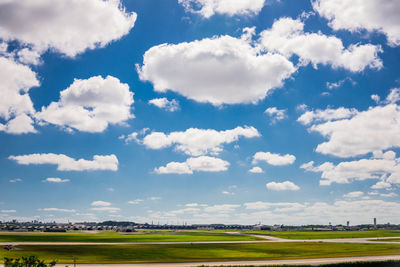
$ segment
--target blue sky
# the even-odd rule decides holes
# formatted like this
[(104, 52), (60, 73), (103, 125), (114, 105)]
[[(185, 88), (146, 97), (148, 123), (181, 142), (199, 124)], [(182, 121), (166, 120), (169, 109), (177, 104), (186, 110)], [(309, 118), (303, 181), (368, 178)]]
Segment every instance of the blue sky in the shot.
[(398, 155), (400, 144), (400, 78), (399, 74), (400, 36), (399, 3), (391, 2), (384, 6), (377, 0), (351, 2), (336, 0), (297, 1), (293, 0), (244, 0), (236, 2), (224, 0), (106, 1), (41, 1), (25, 0), (20, 2), (0, 1), (0, 166), (0, 220), (84, 221), (127, 220), (138, 222), (183, 223), (299, 224), (316, 223), (370, 223), (375, 216), (380, 223), (400, 223), (399, 201), (400, 167)]

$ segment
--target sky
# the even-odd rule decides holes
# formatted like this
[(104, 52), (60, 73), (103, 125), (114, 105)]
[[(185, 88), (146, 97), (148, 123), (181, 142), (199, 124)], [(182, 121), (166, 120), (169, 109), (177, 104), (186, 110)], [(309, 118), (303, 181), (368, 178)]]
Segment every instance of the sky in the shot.
[(375, 217), (379, 223), (400, 223), (400, 73), (400, 2), (372, 0), (236, 0), (56, 0), (0, 0), (0, 220), (75, 222), (113, 220), (168, 224), (201, 224), (205, 223), (290, 225), (313, 224), (357, 224), (372, 223)]

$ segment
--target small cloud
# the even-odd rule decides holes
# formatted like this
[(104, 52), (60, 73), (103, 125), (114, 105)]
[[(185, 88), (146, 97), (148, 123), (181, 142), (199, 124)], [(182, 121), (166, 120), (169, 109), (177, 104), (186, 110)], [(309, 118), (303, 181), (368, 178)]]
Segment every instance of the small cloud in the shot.
[(167, 111), (172, 112), (179, 110), (180, 106), (178, 101), (174, 99), (172, 100), (171, 101), (166, 98), (158, 98), (150, 100), (149, 101), (148, 103), (153, 105), (161, 109), (163, 109)]
[(161, 200), (161, 197), (152, 196), (154, 197), (150, 197), (147, 199), (154, 201)]
[(93, 201), (91, 204), (91, 206), (95, 206), (106, 207), (111, 206), (111, 203), (110, 202), (100, 201)]
[(1, 213), (16, 213), (16, 210), (0, 210)]
[(145, 200), (141, 199), (135, 199), (137, 200), (128, 201), (128, 204), (134, 205), (139, 204)]
[(263, 169), (257, 166), (256, 166), (252, 168), (247, 172), (254, 173), (263, 173), (264, 172)]
[(69, 179), (53, 178), (45, 178), (47, 179), (43, 180), (43, 182), (54, 183), (63, 183), (70, 182), (70, 180)]
[(275, 107), (270, 107), (265, 110), (264, 113), (269, 115), (272, 124), (284, 119), (287, 118), (286, 112), (288, 111), (285, 109), (280, 110)]
[(110, 187), (105, 189), (110, 192), (114, 192), (116, 190), (114, 188)]
[(96, 211), (105, 211), (113, 213), (116, 212), (120, 211), (120, 208), (114, 207), (105, 206), (101, 206), (99, 207), (91, 208), (91, 210)]
[(44, 208), (42, 209), (38, 209), (38, 211), (55, 212), (53, 211), (58, 212), (64, 212), (69, 213), (76, 212), (76, 210), (74, 209), (69, 209), (53, 208)]
[(359, 191), (356, 191), (348, 193), (342, 196), (345, 198), (358, 198), (363, 196), (364, 194), (363, 192)]
[(382, 197), (394, 197), (399, 195), (393, 192), (390, 193), (383, 193), (379, 195)]
[(222, 194), (227, 195), (235, 195), (235, 193), (233, 192), (226, 191), (222, 191)]
[(22, 179), (18, 178), (14, 179), (9, 180), (10, 183), (13, 183), (22, 182)]
[(275, 191), (296, 191), (300, 189), (301, 188), (293, 183), (294, 182), (287, 181), (283, 182), (280, 182), (282, 183), (276, 182), (271, 182), (266, 184), (267, 189)]

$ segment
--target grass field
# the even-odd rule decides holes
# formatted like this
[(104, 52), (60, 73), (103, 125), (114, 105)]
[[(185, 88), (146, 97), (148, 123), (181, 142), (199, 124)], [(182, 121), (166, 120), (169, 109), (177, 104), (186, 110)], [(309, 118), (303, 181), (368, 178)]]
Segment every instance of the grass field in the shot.
[(97, 233), (87, 233), (75, 231), (74, 232), (60, 233), (44, 233), (40, 232), (26, 233), (18, 233), (0, 232), (0, 242), (104, 242), (110, 242), (108, 243), (117, 242), (173, 242), (186, 241), (190, 242), (199, 241), (241, 241), (258, 240), (258, 238), (242, 235), (231, 235), (223, 232), (201, 231), (189, 231), (173, 232), (163, 231), (155, 233), (147, 231), (144, 231), (132, 233), (120, 233), (108, 231), (104, 231)]
[(306, 231), (302, 232), (296, 231), (284, 231), (280, 232), (268, 231), (250, 231), (244, 232), (249, 234), (268, 235), (281, 238), (292, 239), (323, 239), (346, 238), (358, 238), (381, 237), (400, 237), (400, 231), (376, 230), (371, 231)]
[(400, 245), (380, 244), (354, 244), (320, 243), (253, 243), (251, 244), (218, 244), (166, 245), (55, 245), (21, 245), (10, 251), (0, 250), (0, 260), (4, 257), (13, 257), (15, 258), (23, 256), (34, 255), (42, 259), (51, 260), (56, 259), (60, 263), (71, 263), (75, 256), (78, 263), (122, 263), (145, 262), (185, 262), (218, 261), (263, 260), (312, 258), (329, 257), (362, 256), (400, 254)]
[(391, 239), (379, 240), (370, 240), (372, 241), (381, 242), (379, 241), (383, 242), (381, 241), (390, 242), (400, 242), (400, 238), (389, 238)]

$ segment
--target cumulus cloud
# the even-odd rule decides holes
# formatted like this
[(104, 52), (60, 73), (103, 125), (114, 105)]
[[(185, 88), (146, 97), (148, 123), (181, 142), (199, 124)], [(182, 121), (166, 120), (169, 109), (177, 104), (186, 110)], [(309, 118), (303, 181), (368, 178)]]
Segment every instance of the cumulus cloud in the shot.
[(285, 182), (270, 182), (266, 184), (267, 189), (275, 191), (296, 191), (300, 189), (300, 187), (296, 185), (292, 182), (288, 181), (283, 181)]
[(55, 178), (49, 177), (50, 178), (45, 178), (47, 179), (43, 180), (44, 182), (55, 183), (63, 183), (70, 182), (70, 180), (68, 179)]
[(91, 206), (95, 206), (106, 207), (111, 206), (111, 203), (110, 202), (100, 201), (93, 201), (91, 204)]
[(253, 159), (253, 164), (256, 164), (261, 161), (264, 161), (271, 165), (278, 166), (288, 165), (293, 164), (296, 159), (297, 158), (293, 155), (287, 154), (283, 155), (267, 152), (258, 152), (254, 154)]
[(263, 173), (264, 172), (263, 169), (257, 166), (255, 166), (248, 171), (251, 173)]
[(89, 160), (81, 159), (77, 160), (73, 158), (67, 156), (63, 154), (58, 154), (49, 153), (45, 154), (31, 154), (16, 156), (9, 156), (9, 159), (15, 161), (19, 164), (24, 165), (35, 165), (48, 164), (57, 165), (57, 170), (62, 171), (82, 171), (105, 170), (109, 170), (114, 171), (118, 170), (118, 158), (114, 155), (104, 155), (106, 156), (97, 155), (93, 156), (93, 160)]
[(107, 128), (109, 124), (122, 124), (127, 120), (134, 117), (131, 113), (131, 106), (134, 102), (133, 97), (133, 93), (129, 91), (129, 86), (120, 82), (117, 78), (110, 76), (103, 78), (99, 75), (85, 80), (75, 79), (73, 83), (66, 89), (60, 92), (60, 100), (57, 102), (53, 102), (47, 107), (42, 107), (42, 110), (36, 114), (36, 118), (42, 121), (57, 125), (62, 127), (71, 128), (86, 132), (102, 132)]
[(377, 55), (381, 50), (380, 46), (369, 44), (361, 45), (356, 43), (345, 48), (341, 40), (334, 36), (327, 36), (320, 33), (304, 33), (304, 24), (300, 19), (281, 18), (275, 21), (271, 29), (263, 31), (260, 35), (261, 45), (268, 51), (272, 51), (277, 52), (289, 58), (293, 55), (299, 56), (300, 65), (304, 65), (311, 63), (316, 69), (318, 64), (326, 65), (330, 65), (334, 68), (344, 68), (353, 72), (359, 72), (368, 67), (372, 69), (379, 69), (383, 66), (382, 62)]
[(271, 108), (267, 108), (264, 113), (269, 115), (270, 119), (271, 117), (271, 122), (274, 123), (280, 120), (287, 118), (287, 113), (286, 115), (287, 110), (286, 109), (282, 109), (280, 110), (275, 107), (269, 107)]
[(284, 80), (292, 75), (296, 70), (292, 63), (281, 55), (269, 53), (260, 53), (259, 49), (255, 47), (251, 35), (255, 29), (246, 29), (247, 33), (240, 38), (236, 38), (229, 36), (222, 36), (177, 44), (164, 44), (153, 47), (144, 53), (143, 65), (137, 68), (141, 81), (150, 81), (153, 85), (155, 91), (162, 92), (169, 90), (176, 92), (192, 100), (203, 103), (210, 103), (216, 106), (224, 104), (255, 103), (265, 98), (271, 90), (282, 86)]
[(391, 184), (387, 182), (384, 181), (380, 181), (375, 184), (376, 185), (371, 186), (371, 189), (383, 189), (390, 188), (391, 186)]
[(157, 99), (153, 99), (149, 100), (149, 104), (151, 104), (161, 109), (168, 110), (166, 111), (173, 112), (179, 110), (180, 107), (178, 101), (174, 99), (173, 100), (169, 100), (166, 98), (155, 98)]
[(0, 1), (0, 38), (7, 41), (17, 40), (22, 44), (27, 44), (39, 51), (43, 51), (51, 49), (68, 56), (73, 57), (86, 50), (105, 46), (109, 43), (120, 38), (125, 35), (133, 28), (137, 16), (135, 12), (127, 13), (118, 0), (105, 1), (101, 0), (60, 0), (56, 1), (48, 0), (37, 1), (33, 0), (23, 0), (19, 1)]
[(135, 205), (139, 204), (145, 200), (142, 199), (134, 199), (136, 200), (128, 201), (128, 204)]
[(350, 109), (342, 107), (338, 107), (340, 108), (334, 109), (328, 108), (324, 110), (316, 109), (318, 110), (312, 111), (307, 111), (300, 116), (297, 120), (299, 122), (304, 125), (308, 125), (312, 123), (336, 120), (350, 118), (357, 114), (359, 112), (355, 109)]
[(160, 174), (193, 174), (194, 171), (215, 172), (225, 171), (229, 168), (230, 163), (221, 159), (216, 158), (207, 156), (199, 156), (201, 157), (187, 159), (185, 162), (171, 162), (164, 166), (159, 167), (154, 169), (155, 173)]
[(352, 157), (365, 154), (370, 152), (383, 150), (396, 147), (400, 147), (400, 140), (398, 137), (400, 134), (400, 124), (398, 121), (400, 114), (400, 107), (394, 104), (387, 104), (389, 105), (372, 107), (365, 111), (357, 112), (348, 111), (347, 114), (356, 113), (352, 118), (333, 121), (329, 121), (324, 123), (312, 125), (308, 130), (317, 132), (329, 140), (318, 145), (316, 151), (323, 154), (333, 155), (339, 157)]
[(355, 32), (362, 30), (373, 31), (377, 31), (386, 35), (389, 45), (394, 46), (400, 45), (400, 19), (398, 15), (400, 11), (400, 3), (397, 1), (387, 1), (383, 2), (378, 0), (371, 0), (367, 1), (361, 0), (350, 1), (342, 0), (314, 0), (312, 3), (315, 10), (329, 21), (329, 25), (335, 30), (339, 30), (343, 29)]
[(35, 113), (34, 107), (28, 92), (33, 87), (39, 86), (39, 82), (34, 72), (28, 67), (15, 62), (11, 59), (0, 57), (0, 81), (1, 79), (0, 88), (0, 118), (4, 119), (8, 123), (4, 125), (0, 123), (0, 131), (3, 131), (14, 134), (32, 133), (37, 132), (32, 125), (33, 123), (32, 119), (28, 116)]
[(300, 168), (313, 172), (320, 172), (321, 176), (320, 185), (329, 185), (333, 183), (349, 183), (354, 180), (359, 181), (369, 179), (382, 179), (382, 182), (373, 186), (374, 189), (383, 188), (388, 186), (387, 183), (400, 183), (400, 160), (397, 158), (393, 158), (394, 152), (388, 151), (381, 156), (383, 157), (375, 157), (367, 159), (363, 159), (352, 161), (341, 162), (336, 165), (330, 162), (326, 162), (318, 166), (315, 166), (313, 161), (301, 165)]
[(185, 8), (186, 12), (196, 13), (199, 14), (205, 18), (209, 18), (215, 14), (225, 14), (229, 16), (240, 15), (254, 15), (259, 13), (265, 4), (265, 0), (238, 0), (234, 1), (228, 0), (178, 0), (178, 3), (182, 5)]
[(261, 136), (256, 128), (244, 126), (246, 127), (237, 127), (231, 130), (219, 131), (211, 129), (204, 129), (190, 128), (183, 132), (172, 132), (168, 134), (161, 132), (153, 132), (145, 136), (142, 141), (142, 144), (151, 149), (162, 149), (167, 147), (174, 146), (175, 150), (193, 156), (198, 156), (208, 154), (217, 155), (223, 150), (222, 146), (236, 141), (241, 137), (248, 138), (252, 138)]

